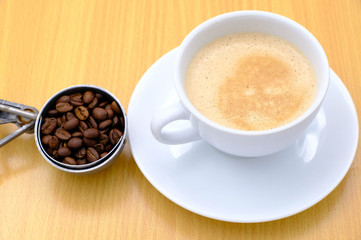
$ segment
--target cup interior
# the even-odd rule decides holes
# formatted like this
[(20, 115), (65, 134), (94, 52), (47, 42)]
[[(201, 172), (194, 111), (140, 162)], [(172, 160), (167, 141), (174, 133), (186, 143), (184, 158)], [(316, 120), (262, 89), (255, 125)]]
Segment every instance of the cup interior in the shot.
[[(89, 85), (77, 85), (64, 89), (57, 93), (48, 100), (40, 111), (37, 120), (35, 124), (35, 140), (39, 150), (43, 157), (52, 165), (59, 169), (67, 172), (76, 173), (83, 173), (92, 172), (95, 170), (102, 168), (110, 162), (111, 162), (119, 155), (123, 148), (126, 142), (127, 130), (127, 120), (124, 108), (120, 102), (113, 94), (106, 90), (97, 86)], [(95, 93), (99, 93), (103, 95), (104, 99), (116, 101), (121, 110), (124, 121), (123, 135), (121, 139), (114, 145), (107, 155), (91, 163), (80, 165), (72, 165), (63, 163), (55, 159), (47, 153), (46, 149), (41, 141), (41, 127), (43, 123), (44, 118), (43, 117), (49, 110), (54, 109), (56, 102), (61, 96), (66, 95), (70, 95), (76, 93), (88, 91), (89, 90)]]
[(329, 70), (328, 61), (325, 53), (320, 44), (312, 34), (301, 25), (285, 17), (271, 13), (259, 11), (241, 11), (223, 14), (213, 18), (199, 25), (184, 39), (179, 48), (179, 53), (177, 56), (175, 64), (175, 83), (178, 94), (182, 101), (191, 112), (197, 115), (201, 114), (192, 106), (187, 97), (184, 88), (184, 82), (188, 66), (194, 55), (204, 46), (216, 39), (226, 35), (245, 32), (258, 32), (273, 35), (283, 39), (291, 43), (301, 51), (309, 61), (313, 67), (316, 75), (317, 83), (317, 94), (313, 104), (310, 108), (304, 115), (314, 111), (319, 107), (327, 91), (329, 80)]

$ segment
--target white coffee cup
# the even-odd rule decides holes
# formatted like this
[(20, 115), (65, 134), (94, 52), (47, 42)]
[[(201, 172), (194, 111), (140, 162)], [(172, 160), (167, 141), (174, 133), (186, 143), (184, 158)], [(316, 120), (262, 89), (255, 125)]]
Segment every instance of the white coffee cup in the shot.
[[(305, 132), (318, 113), (328, 88), (330, 78), (328, 61), (325, 53), (320, 44), (310, 32), (294, 21), (276, 14), (259, 11), (238, 11), (220, 15), (206, 21), (190, 32), (178, 48), (173, 73), (173, 80), (179, 101), (159, 110), (153, 117), (150, 127), (155, 138), (159, 141), (166, 144), (180, 144), (202, 139), (221, 151), (237, 156), (252, 157), (268, 155), (280, 151), (293, 143)], [(192, 104), (187, 97), (184, 86), (185, 78), (188, 66), (194, 55), (204, 46), (211, 41), (223, 36), (242, 32), (258, 32), (277, 36), (289, 42), (298, 48), (306, 57), (314, 68), (318, 87), (315, 99), (312, 105), (302, 116), (287, 124), (277, 128), (261, 131), (245, 131), (233, 129), (220, 125), (203, 116)], [(176, 129), (168, 129), (167, 125), (178, 120), (185, 120), (191, 123)]]

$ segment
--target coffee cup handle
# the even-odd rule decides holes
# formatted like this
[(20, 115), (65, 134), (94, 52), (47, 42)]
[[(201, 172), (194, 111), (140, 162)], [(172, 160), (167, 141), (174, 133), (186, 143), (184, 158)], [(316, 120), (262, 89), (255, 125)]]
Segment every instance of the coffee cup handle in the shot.
[(167, 125), (178, 120), (190, 120), (190, 115), (183, 107), (180, 102), (176, 102), (168, 106), (159, 110), (153, 117), (151, 121), (150, 128), (153, 135), (159, 142), (166, 144), (173, 145), (186, 143), (195, 141), (200, 139), (200, 137), (196, 130), (191, 126), (183, 126), (176, 129), (175, 128), (169, 129), (164, 129)]

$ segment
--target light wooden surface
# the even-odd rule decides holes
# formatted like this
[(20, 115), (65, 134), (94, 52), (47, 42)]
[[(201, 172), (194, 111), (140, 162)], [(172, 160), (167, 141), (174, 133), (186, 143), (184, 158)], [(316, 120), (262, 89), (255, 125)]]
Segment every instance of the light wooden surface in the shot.
[[(60, 90), (71, 85), (86, 83), (100, 86), (112, 91), (127, 108), (133, 91), (142, 75), (160, 57), (177, 46), (191, 29), (207, 19), (222, 13), (238, 10), (253, 9), (269, 11), (284, 15), (298, 22), (310, 30), (322, 44), (328, 56), (330, 65), (343, 81), (353, 97), (357, 110), (361, 112), (361, 1), (357, 0), (247, 1), (233, 0), (205, 1), (160, 0), (156, 1), (122, 0), (62, 0), (0, 0), (0, 98), (33, 106), (40, 109), (47, 99)], [(202, 217), (186, 210), (170, 201), (157, 191), (140, 172), (127, 145), (122, 154), (112, 166), (101, 172), (86, 176), (76, 176), (61, 172), (48, 164), (40, 155), (35, 145), (33, 135), (24, 135), (0, 149), (0, 239), (361, 239), (361, 162), (360, 143), (353, 165), (345, 178), (337, 188), (321, 202), (306, 211), (288, 218), (271, 222), (254, 224), (240, 224), (223, 222)], [(12, 125), (1, 125), (0, 130), (1, 139), (15, 129)]]

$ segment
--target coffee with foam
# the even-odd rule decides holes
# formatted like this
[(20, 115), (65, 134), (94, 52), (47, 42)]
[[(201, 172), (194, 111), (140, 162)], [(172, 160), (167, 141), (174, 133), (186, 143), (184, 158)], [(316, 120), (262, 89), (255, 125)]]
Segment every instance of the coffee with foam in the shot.
[(185, 86), (188, 97), (197, 110), (212, 121), (224, 126), (235, 129), (251, 131), (265, 130), (279, 127), (288, 123), (301, 116), (311, 105), (316, 95), (317, 85), (314, 71), (307, 59), (295, 46), (288, 42), (275, 36), (259, 33), (240, 33), (225, 36), (215, 40), (202, 48), (193, 58), (187, 70)]

